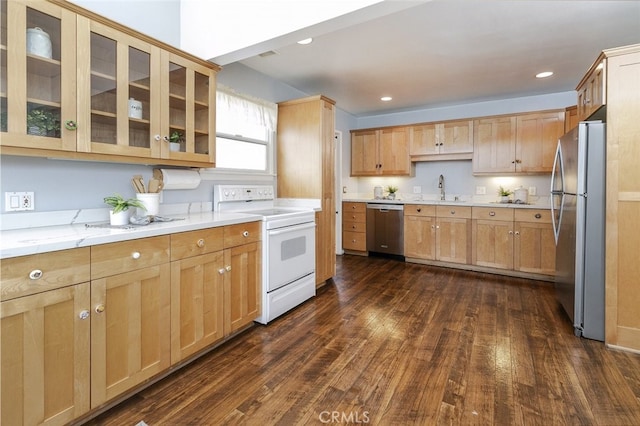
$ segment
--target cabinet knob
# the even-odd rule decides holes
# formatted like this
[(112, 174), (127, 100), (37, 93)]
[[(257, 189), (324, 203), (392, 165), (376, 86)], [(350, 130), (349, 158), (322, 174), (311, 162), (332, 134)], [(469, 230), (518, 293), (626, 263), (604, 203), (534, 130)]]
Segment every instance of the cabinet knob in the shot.
[(416, 209), (418, 213), (421, 212), (421, 208), (418, 208)]
[(64, 124), (66, 129), (68, 130), (75, 131), (77, 128), (77, 123), (73, 120), (66, 120)]
[(352, 225), (352, 229), (356, 229), (358, 227), (356, 225)]
[(494, 216), (497, 214), (493, 211), (491, 211), (490, 213), (489, 211), (489, 216)]
[(165, 136), (162, 137), (162, 139), (166, 142), (170, 142), (170, 141), (169, 137), (165, 135)]
[(205, 240), (203, 239), (199, 239), (196, 244), (197, 244), (197, 246), (201, 248), (205, 246)]
[(100, 304), (95, 307), (95, 312), (99, 314), (104, 312), (105, 310), (105, 306), (102, 304)]
[(512, 232), (514, 231), (510, 230), (508, 231), (509, 235), (512, 235), (514, 233)]
[(454, 215), (455, 214), (455, 210), (451, 210), (450, 213), (450, 214)]
[(354, 243), (357, 241), (354, 239), (351, 241)]
[(78, 315), (79, 319), (84, 320), (88, 319), (90, 315), (90, 312), (87, 310), (81, 310)]
[(439, 146), (443, 146), (443, 142), (441, 142), (440, 141)]
[(352, 205), (352, 209), (356, 209), (356, 206), (354, 205)]
[(435, 229), (435, 225), (431, 225), (431, 228), (434, 229)]
[(245, 231), (242, 233), (243, 237), (247, 237), (249, 236), (249, 232), (247, 231)]
[(439, 146), (439, 143), (437, 142), (433, 145), (438, 146)]
[(520, 233), (521, 232), (517, 231), (516, 230), (515, 235), (520, 235)]
[(515, 162), (517, 164), (519, 164), (523, 162), (519, 159), (516, 159)]
[(139, 259), (141, 257), (141, 253), (136, 251), (137, 252), (133, 252), (131, 256), (134, 259)]
[(232, 268), (231, 265), (229, 265), (225, 267), (225, 270), (228, 272), (230, 272)]
[(157, 133), (154, 137), (155, 142), (156, 141), (160, 141), (161, 140), (161, 136), (158, 134)]
[(537, 219), (539, 219), (543, 216), (539, 213), (536, 213), (534, 217)]
[(220, 268), (218, 271), (220, 275), (223, 275), (225, 272), (225, 268)]
[(41, 278), (42, 278), (43, 274), (42, 270), (36, 269), (34, 270), (32, 270), (29, 274), (29, 278), (32, 280), (37, 280)]

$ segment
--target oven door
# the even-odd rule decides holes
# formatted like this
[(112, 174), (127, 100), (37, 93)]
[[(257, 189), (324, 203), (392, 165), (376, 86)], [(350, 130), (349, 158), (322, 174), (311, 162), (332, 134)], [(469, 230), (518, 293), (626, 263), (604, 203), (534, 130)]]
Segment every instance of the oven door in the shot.
[(282, 228), (268, 230), (268, 254), (264, 261), (269, 262), (268, 269), (268, 292), (275, 290), (315, 271), (315, 223), (311, 222)]

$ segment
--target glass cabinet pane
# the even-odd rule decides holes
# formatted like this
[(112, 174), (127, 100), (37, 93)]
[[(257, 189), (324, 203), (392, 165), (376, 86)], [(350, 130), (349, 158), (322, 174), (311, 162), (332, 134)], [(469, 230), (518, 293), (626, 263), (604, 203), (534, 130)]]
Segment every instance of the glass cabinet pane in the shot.
[[(187, 78), (187, 72), (186, 68), (171, 62), (169, 65), (169, 135), (179, 134), (186, 142), (190, 136), (185, 134), (186, 130), (186, 100)], [(185, 143), (180, 143), (180, 151), (185, 153)]]
[(150, 82), (151, 78), (150, 57), (149, 53), (141, 51), (133, 47), (129, 47), (129, 103), (128, 107), (129, 127), (129, 146), (150, 148), (151, 139), (150, 132)]
[(90, 41), (91, 45), (91, 138), (93, 142), (117, 144), (117, 123), (116, 119), (117, 107), (117, 80), (116, 76), (117, 58), (117, 45), (116, 41), (92, 32)]
[(59, 19), (27, 7), (27, 24), (26, 47), (27, 59), (26, 64), (27, 76), (27, 134), (60, 138), (61, 104), (61, 64), (60, 60), (61, 40), (61, 23)]
[(7, 110), (7, 70), (6, 66), (7, 58), (7, 0), (1, 0), (0, 3), (0, 132), (7, 132), (7, 121), (8, 117)]
[(195, 73), (194, 115), (195, 119), (195, 145), (194, 147), (195, 153), (204, 154), (209, 154), (209, 76), (196, 72)]

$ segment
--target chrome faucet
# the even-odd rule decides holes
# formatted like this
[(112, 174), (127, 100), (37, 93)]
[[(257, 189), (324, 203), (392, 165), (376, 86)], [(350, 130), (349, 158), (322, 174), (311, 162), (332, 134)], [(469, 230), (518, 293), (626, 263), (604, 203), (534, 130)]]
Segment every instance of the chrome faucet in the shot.
[(439, 182), (438, 187), (440, 190), (440, 200), (445, 200), (444, 177), (442, 174), (439, 177)]

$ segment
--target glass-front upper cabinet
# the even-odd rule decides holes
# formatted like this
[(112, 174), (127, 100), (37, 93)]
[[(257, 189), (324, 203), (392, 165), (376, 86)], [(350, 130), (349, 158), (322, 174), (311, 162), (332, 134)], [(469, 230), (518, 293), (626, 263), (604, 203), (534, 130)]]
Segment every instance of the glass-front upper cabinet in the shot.
[(0, 60), (0, 119), (1, 145), (52, 150), (76, 151), (76, 136), (75, 131), (77, 123), (75, 96), (76, 91), (75, 14), (67, 10), (43, 1), (1, 0)]
[(162, 64), (163, 68), (164, 84), (162, 107), (162, 130), (163, 140), (168, 143), (163, 145), (162, 157), (171, 159), (214, 163), (215, 153), (215, 72), (209, 68), (185, 59), (169, 52), (164, 52)]
[(88, 123), (79, 133), (78, 151), (105, 154), (153, 158), (159, 158), (161, 146), (159, 134), (160, 109), (158, 104), (160, 86), (159, 71), (160, 49), (152, 45), (101, 24), (78, 17), (78, 49), (89, 52), (85, 61), (78, 63), (79, 75), (89, 76), (80, 82), (78, 100), (83, 122)]

